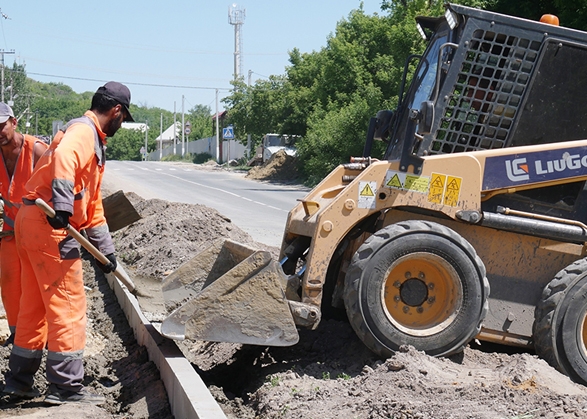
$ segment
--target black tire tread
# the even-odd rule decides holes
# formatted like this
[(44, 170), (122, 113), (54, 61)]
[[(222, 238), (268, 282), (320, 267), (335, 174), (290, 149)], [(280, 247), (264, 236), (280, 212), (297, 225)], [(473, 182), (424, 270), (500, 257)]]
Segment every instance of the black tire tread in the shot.
[(557, 338), (564, 315), (564, 311), (563, 302), (568, 293), (587, 270), (587, 259), (582, 259), (575, 262), (557, 273), (554, 278), (544, 289), (540, 300), (535, 309), (535, 320), (533, 326), (533, 340), (535, 349), (537, 354), (555, 368), (568, 376), (571, 368), (564, 354), (563, 348), (557, 348)]
[(482, 280), (483, 303), (476, 326), (467, 337), (460, 342), (455, 342), (454, 348), (439, 356), (446, 356), (463, 351), (469, 341), (479, 333), (484, 319), (489, 309), (488, 300), (490, 289), (485, 266), (477, 254), (473, 246), (460, 235), (448, 227), (433, 222), (418, 220), (408, 220), (388, 226), (375, 233), (362, 244), (353, 257), (347, 273), (344, 294), (345, 304), (350, 323), (357, 334), (367, 347), (380, 356), (385, 357), (391, 356), (392, 351), (381, 343), (373, 336), (364, 320), (359, 306), (358, 289), (361, 277), (371, 256), (388, 241), (407, 234), (423, 232), (434, 234), (447, 238), (468, 254), (479, 270), (479, 276)]

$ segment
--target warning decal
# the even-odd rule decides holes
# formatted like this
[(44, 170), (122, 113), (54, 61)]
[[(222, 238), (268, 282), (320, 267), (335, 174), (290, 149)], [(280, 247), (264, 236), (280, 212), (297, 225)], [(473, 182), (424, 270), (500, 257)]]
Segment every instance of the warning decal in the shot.
[(361, 196), (374, 196), (374, 194), (371, 187), (370, 187), (369, 183), (366, 183), (360, 193)]
[(462, 180), (462, 178), (458, 177), (443, 175), (445, 174), (432, 173), (428, 196), (428, 202), (456, 207), (459, 199)]
[(424, 193), (424, 194), (428, 192), (429, 181), (428, 177), (410, 175), (406, 175), (404, 186), (404, 189), (411, 190), (417, 192)]
[(428, 197), (428, 201), (433, 203), (442, 204), (443, 201), (444, 189), (446, 182), (446, 176), (441, 174), (432, 173), (429, 191)]
[(394, 173), (392, 177), (385, 183), (386, 186), (395, 188), (402, 189), (403, 187), (402, 182), (401, 182), (397, 173)]
[(359, 194), (358, 198), (357, 207), (360, 208), (374, 209), (376, 205), (375, 198), (375, 193), (377, 189), (377, 181), (359, 181)]
[(444, 204), (449, 206), (456, 207), (458, 203), (462, 179), (458, 177), (454, 177), (448, 176), (446, 184), (444, 200)]
[(424, 194), (428, 193), (428, 190), (430, 179), (429, 177), (412, 175), (404, 172), (400, 172), (389, 170), (387, 170), (384, 182), (384, 186), (391, 188), (403, 190), (408, 190)]

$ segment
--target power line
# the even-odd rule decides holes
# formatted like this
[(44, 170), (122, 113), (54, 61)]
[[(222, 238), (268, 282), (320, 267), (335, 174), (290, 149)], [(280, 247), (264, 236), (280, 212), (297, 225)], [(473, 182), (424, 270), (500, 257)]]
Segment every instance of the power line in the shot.
[[(220, 90), (224, 90), (228, 91), (232, 90), (231, 88), (215, 87), (188, 86), (182, 85), (171, 85), (148, 83), (141, 83), (135, 82), (119, 81), (122, 83), (130, 85), (136, 85), (154, 87), (177, 88), (187, 89)], [(26, 74), (49, 77), (78, 80), (86, 81), (99, 82), (107, 82), (110, 80), (84, 78), (68, 76), (53, 75), (49, 74), (29, 72), (27, 70)], [(8, 69), (7, 69), (9, 71), (13, 71)], [(20, 72), (25, 72), (21, 71), (17, 71)]]

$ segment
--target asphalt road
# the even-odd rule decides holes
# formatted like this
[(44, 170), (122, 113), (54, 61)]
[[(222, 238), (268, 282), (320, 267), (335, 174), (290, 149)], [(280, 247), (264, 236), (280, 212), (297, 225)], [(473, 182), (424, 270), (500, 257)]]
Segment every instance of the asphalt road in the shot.
[(280, 247), (288, 212), (296, 205), (296, 200), (302, 198), (308, 193), (309, 189), (302, 186), (289, 186), (248, 180), (241, 174), (229, 171), (196, 169), (192, 164), (165, 162), (149, 162), (107, 161), (103, 182), (103, 186), (111, 191), (122, 190), (126, 192), (134, 192), (146, 199), (157, 198), (174, 202), (205, 205), (217, 210), (243, 230), (251, 235), (254, 240), (270, 246)]

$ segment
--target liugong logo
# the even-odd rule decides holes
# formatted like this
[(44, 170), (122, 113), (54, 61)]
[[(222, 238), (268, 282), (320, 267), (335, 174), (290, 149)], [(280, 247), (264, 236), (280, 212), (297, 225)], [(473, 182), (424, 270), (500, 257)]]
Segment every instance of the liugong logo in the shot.
[(512, 160), (505, 160), (506, 168), (506, 172), (508, 179), (514, 182), (529, 180), (529, 175), (528, 166), (526, 163), (526, 158), (520, 158)]
[[(564, 152), (561, 159), (546, 160), (538, 159), (534, 161), (534, 175), (540, 177), (545, 180), (547, 179), (551, 180), (568, 176), (568, 171), (578, 172), (571, 175), (577, 176), (585, 173), (587, 166), (587, 155), (573, 154), (572, 155), (568, 152)], [(506, 173), (509, 180), (513, 182), (527, 181), (530, 177), (530, 173), (526, 158), (520, 158), (512, 160), (505, 160), (506, 169)], [(562, 172), (567, 172), (567, 174), (563, 175)], [(561, 173), (559, 176), (557, 173)]]

